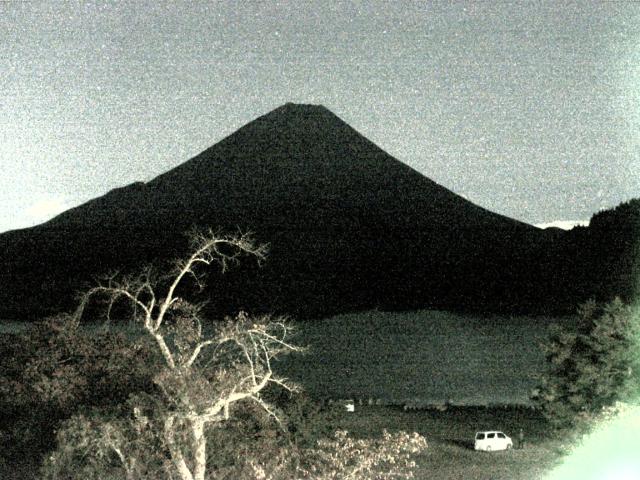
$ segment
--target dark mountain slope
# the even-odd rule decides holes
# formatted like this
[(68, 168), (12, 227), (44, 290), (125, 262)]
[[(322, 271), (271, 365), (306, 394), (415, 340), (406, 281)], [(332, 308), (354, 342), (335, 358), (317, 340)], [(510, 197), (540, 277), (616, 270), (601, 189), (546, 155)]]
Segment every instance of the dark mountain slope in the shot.
[(0, 295), (0, 316), (36, 315), (71, 307), (73, 292), (92, 281), (92, 276), (111, 270), (132, 270), (145, 263), (176, 257), (186, 250), (185, 232), (194, 226), (211, 226), (228, 232), (253, 230), (260, 241), (270, 242), (271, 252), (266, 266), (258, 270), (250, 261), (221, 279), (212, 272), (213, 307), (222, 310), (231, 307), (313, 316), (372, 307), (402, 309), (430, 306), (461, 309), (527, 311), (554, 307), (547, 277), (556, 268), (539, 261), (558, 236), (483, 209), (440, 186), (387, 154), (322, 106), (287, 104), (252, 122), (189, 161), (145, 184), (139, 182), (116, 190), (62, 214), (41, 226), (0, 235), (1, 290)]
[(591, 218), (589, 227), (574, 228), (564, 236), (558, 256), (564, 259), (567, 271), (566, 275), (574, 280), (563, 286), (570, 298), (585, 298), (592, 297), (597, 300), (606, 301), (618, 295), (625, 301), (640, 300), (640, 199), (633, 199), (612, 209), (598, 212)]

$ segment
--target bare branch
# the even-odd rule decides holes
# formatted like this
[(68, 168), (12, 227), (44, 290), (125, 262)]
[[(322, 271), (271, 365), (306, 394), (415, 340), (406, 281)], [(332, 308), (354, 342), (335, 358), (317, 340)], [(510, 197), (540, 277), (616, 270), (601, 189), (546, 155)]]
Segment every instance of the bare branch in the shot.
[(255, 395), (251, 395), (249, 398), (259, 405), (265, 412), (275, 420), (282, 429), (286, 431), (285, 427), (282, 423), (280, 419), (272, 409), (270, 405), (259, 397)]
[[(166, 312), (173, 302), (175, 292), (185, 276), (191, 275), (201, 286), (199, 278), (194, 270), (195, 265), (202, 263), (209, 266), (214, 260), (219, 263), (223, 272), (229, 263), (237, 260), (238, 256), (244, 253), (252, 255), (262, 262), (266, 255), (266, 245), (255, 245), (251, 237), (247, 234), (237, 237), (219, 236), (209, 229), (207, 233), (198, 232), (192, 233), (192, 247), (194, 251), (187, 260), (177, 262), (177, 271), (164, 300), (160, 306), (160, 310), (156, 319), (156, 329), (160, 328)], [(229, 254), (219, 249), (223, 244), (234, 249), (234, 254)]]
[(169, 368), (174, 369), (176, 368), (174, 357), (166, 343), (164, 336), (151, 329), (153, 327), (145, 327), (156, 341), (163, 356)]
[(271, 373), (269, 373), (263, 377), (259, 383), (244, 391), (238, 392), (237, 391), (217, 400), (216, 403), (204, 411), (201, 415), (204, 418), (215, 418), (226, 405), (248, 398), (256, 394), (267, 386), (271, 377)]
[(202, 349), (207, 346), (210, 345), (214, 344), (216, 342), (213, 340), (208, 340), (206, 341), (200, 342), (195, 348), (193, 351), (191, 355), (185, 364), (186, 367), (191, 367), (199, 355)]
[(290, 392), (297, 392), (301, 390), (299, 385), (291, 382), (285, 377), (280, 378), (272, 377), (269, 382), (279, 385), (282, 388)]

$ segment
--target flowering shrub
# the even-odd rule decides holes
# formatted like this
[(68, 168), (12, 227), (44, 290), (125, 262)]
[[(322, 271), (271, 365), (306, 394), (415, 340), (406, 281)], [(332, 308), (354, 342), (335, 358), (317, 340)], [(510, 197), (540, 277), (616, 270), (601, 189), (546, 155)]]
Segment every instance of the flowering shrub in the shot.
[(316, 448), (311, 450), (306, 460), (309, 464), (305, 468), (301, 468), (301, 478), (312, 480), (365, 479), (385, 480), (414, 478), (414, 470), (416, 466), (414, 457), (424, 451), (427, 447), (427, 443), (424, 437), (416, 433), (409, 434), (404, 432), (400, 432), (392, 434), (384, 430), (381, 438), (365, 439), (353, 439), (345, 430), (338, 430), (333, 438), (320, 440)]

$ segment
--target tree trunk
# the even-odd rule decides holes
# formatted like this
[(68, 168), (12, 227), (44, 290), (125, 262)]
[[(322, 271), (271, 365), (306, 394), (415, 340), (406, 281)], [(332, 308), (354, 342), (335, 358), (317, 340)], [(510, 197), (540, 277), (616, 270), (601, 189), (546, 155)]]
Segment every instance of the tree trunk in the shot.
[(204, 434), (204, 422), (200, 419), (192, 420), (192, 427), (194, 447), (194, 480), (204, 480), (206, 469), (206, 438)]
[(181, 480), (194, 480), (194, 476), (189, 469), (185, 461), (179, 445), (176, 445), (174, 438), (174, 425), (175, 417), (169, 416), (165, 421), (164, 428), (165, 440), (169, 448), (173, 465), (174, 465), (179, 475)]

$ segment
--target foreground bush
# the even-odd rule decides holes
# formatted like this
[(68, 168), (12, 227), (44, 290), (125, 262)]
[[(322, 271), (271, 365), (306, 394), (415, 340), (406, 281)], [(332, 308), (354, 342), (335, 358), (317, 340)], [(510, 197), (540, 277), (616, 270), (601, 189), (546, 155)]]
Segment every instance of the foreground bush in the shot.
[(105, 330), (91, 332), (81, 328), (71, 317), (59, 316), (36, 324), (23, 333), (2, 337), (0, 348), (0, 409), (4, 442), (0, 447), (2, 455), (11, 456), (34, 455), (52, 447), (55, 430), (60, 422), (78, 411), (80, 407), (103, 406), (123, 403), (132, 392), (147, 391), (152, 388), (151, 380), (152, 374), (146, 366), (153, 363), (153, 353), (144, 342), (128, 339), (123, 334)]
[(416, 464), (414, 458), (427, 448), (426, 440), (417, 433), (409, 434), (402, 432), (392, 434), (384, 431), (381, 438), (369, 439), (354, 439), (349, 437), (348, 432), (339, 430), (335, 433), (334, 438), (319, 441), (317, 447), (309, 451), (305, 461), (311, 464), (302, 470), (301, 478), (312, 480), (336, 480), (348, 478), (385, 480), (414, 478), (413, 475)]
[[(380, 438), (354, 439), (345, 431), (337, 431), (333, 436), (319, 440), (315, 445), (307, 448), (299, 448), (268, 429), (255, 431), (251, 429), (236, 430), (232, 424), (207, 431), (207, 442), (211, 447), (222, 446), (222, 450), (212, 449), (205, 479), (232, 480), (337, 480), (347, 478), (358, 480), (385, 480), (414, 478), (415, 458), (427, 448), (426, 440), (418, 434), (384, 432)], [(58, 449), (48, 457), (42, 470), (43, 480), (106, 479), (137, 480), (148, 479), (169, 480), (177, 477), (171, 455), (150, 418), (140, 417), (124, 423), (121, 416), (104, 414), (78, 415), (68, 421), (58, 435)]]

